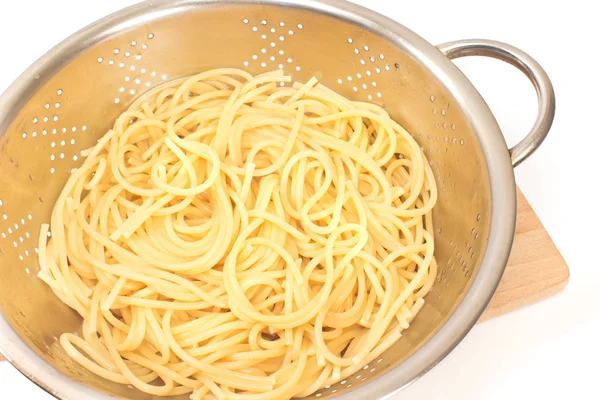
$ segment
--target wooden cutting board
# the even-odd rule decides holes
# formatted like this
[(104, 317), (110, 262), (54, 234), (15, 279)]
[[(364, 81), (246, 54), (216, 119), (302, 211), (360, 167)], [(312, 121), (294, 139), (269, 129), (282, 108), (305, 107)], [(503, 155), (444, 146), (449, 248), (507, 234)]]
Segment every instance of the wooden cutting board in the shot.
[(518, 212), (515, 238), (510, 258), (502, 280), (492, 300), (479, 322), (492, 318), (529, 305), (558, 293), (567, 284), (569, 277), (569, 270), (565, 262), (535, 213), (519, 189), (518, 191)]

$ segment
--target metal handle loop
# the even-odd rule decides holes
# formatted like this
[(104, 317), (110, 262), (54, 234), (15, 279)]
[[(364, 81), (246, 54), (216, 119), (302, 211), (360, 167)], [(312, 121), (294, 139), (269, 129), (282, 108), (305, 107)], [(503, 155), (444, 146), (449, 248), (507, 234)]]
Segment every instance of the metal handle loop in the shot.
[(497, 41), (476, 39), (474, 40), (463, 40), (445, 43), (437, 46), (444, 55), (450, 59), (472, 56), (481, 56), (495, 58), (506, 62), (517, 68), (527, 76), (536, 89), (538, 100), (538, 115), (532, 128), (525, 138), (509, 150), (513, 167), (517, 166), (528, 157), (539, 147), (546, 137), (551, 127), (555, 113), (555, 97), (552, 84), (548, 76), (541, 66), (530, 56), (519, 49), (507, 44)]

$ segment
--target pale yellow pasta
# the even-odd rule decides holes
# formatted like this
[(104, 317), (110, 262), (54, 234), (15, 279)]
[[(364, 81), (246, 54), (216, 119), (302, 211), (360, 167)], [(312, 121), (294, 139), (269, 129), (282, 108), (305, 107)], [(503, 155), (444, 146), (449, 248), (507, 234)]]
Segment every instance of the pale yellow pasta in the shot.
[(255, 76), (236, 69), (218, 69), (173, 82), (140, 96), (93, 148), (84, 151), (85, 162), (71, 174), (54, 207), (49, 225), (44, 224), (40, 231), (39, 274), (60, 299), (84, 317), (81, 333), (64, 333), (59, 340), (66, 353), (85, 368), (110, 381), (131, 385), (148, 394), (163, 396), (189, 393), (191, 399), (278, 400), (305, 396), (348, 377), (392, 346), (422, 307), (436, 275), (431, 211), (438, 197), (435, 182), (427, 160), (415, 140), (378, 105), (350, 101), (312, 79), (305, 84), (294, 83), (280, 71)]

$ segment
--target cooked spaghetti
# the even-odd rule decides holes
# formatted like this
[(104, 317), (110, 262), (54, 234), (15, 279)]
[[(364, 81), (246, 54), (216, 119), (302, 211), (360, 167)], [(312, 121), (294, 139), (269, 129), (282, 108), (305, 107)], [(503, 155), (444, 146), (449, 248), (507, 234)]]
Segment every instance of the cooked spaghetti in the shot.
[(306, 84), (294, 83), (280, 71), (255, 76), (235, 69), (218, 69), (170, 83), (140, 96), (93, 148), (81, 152), (86, 161), (71, 174), (54, 207), (49, 225), (42, 225), (39, 248), (40, 276), (63, 302), (83, 316), (82, 333), (64, 333), (59, 340), (69, 356), (86, 369), (110, 381), (131, 385), (148, 394), (163, 396), (189, 393), (192, 399), (278, 400), (305, 396), (352, 375), (395, 343), (423, 305), (436, 275), (431, 216), (438, 193), (430, 167), (417, 142), (379, 106), (349, 100), (311, 79)]

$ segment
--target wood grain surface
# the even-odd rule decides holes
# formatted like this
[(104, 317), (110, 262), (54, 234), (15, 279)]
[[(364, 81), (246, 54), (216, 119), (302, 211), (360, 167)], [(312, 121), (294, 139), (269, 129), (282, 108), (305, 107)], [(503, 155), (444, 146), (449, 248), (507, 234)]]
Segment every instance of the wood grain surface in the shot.
[(557, 293), (565, 287), (569, 278), (569, 270), (565, 262), (535, 213), (523, 195), (518, 189), (518, 212), (515, 238), (510, 258), (502, 280), (492, 300), (479, 322), (498, 316), (529, 305), (549, 297)]

